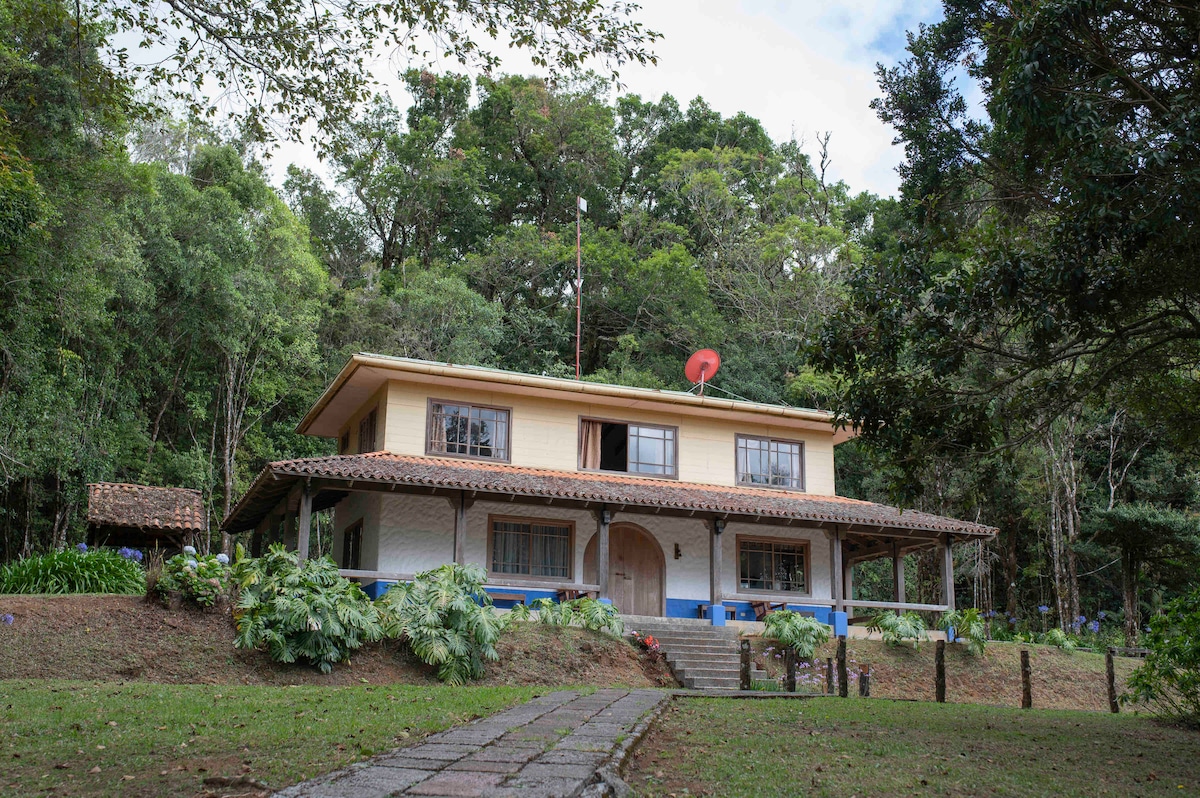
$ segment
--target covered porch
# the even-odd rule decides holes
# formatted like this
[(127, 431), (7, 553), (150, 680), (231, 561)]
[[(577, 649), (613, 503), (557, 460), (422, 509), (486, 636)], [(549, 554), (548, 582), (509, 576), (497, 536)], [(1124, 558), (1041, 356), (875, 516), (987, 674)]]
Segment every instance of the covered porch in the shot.
[[(617, 475), (535, 469), (455, 459), (373, 453), (277, 462), (266, 466), (223, 524), (224, 532), (249, 533), (251, 553), (259, 553), (267, 542), (282, 540), (305, 556), (309, 550), (313, 512), (337, 506), (339, 515), (362, 518), (356, 530), (340, 519), (335, 554), (345, 576), (358, 579), (372, 595), (437, 563), (489, 561), (489, 589), (499, 603), (592, 594), (634, 614), (709, 618), (714, 625), (755, 619), (754, 602), (767, 602), (807, 611), (843, 634), (853, 613), (884, 609), (946, 611), (954, 608), (953, 541), (995, 535), (994, 528), (873, 503), (764, 488), (708, 485)], [(515, 519), (540, 519), (570, 532), (561, 570), (552, 577), (495, 572), (493, 531)], [(941, 565), (942, 601), (933, 605), (907, 601), (902, 560), (907, 553), (936, 547)], [(854, 599), (853, 565), (884, 557), (892, 559), (893, 594), (891, 602)], [(752, 559), (773, 548), (798, 552), (784, 555), (802, 563), (784, 586), (753, 570)]]

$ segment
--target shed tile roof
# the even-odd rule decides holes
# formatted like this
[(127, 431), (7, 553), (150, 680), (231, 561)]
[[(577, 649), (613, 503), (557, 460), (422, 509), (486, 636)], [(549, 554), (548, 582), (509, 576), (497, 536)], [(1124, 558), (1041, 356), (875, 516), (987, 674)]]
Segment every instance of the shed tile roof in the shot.
[(203, 502), (199, 491), (193, 489), (149, 486), (133, 484), (100, 482), (88, 484), (88, 508), (87, 519), (89, 524), (167, 530), (200, 531), (204, 529)]
[(867, 526), (982, 537), (994, 536), (996, 528), (912, 510), (836, 496), (818, 496), (792, 491), (744, 486), (725, 486), (602, 473), (549, 470), (457, 459), (399, 455), (379, 452), (274, 462), (267, 466), (222, 525), (229, 531), (240, 531), (254, 526), (266, 510), (257, 511), (273, 497), (282, 494), (296, 479), (309, 478), (370, 482), (428, 488), (476, 491), (487, 494), (525, 496), (709, 513)]

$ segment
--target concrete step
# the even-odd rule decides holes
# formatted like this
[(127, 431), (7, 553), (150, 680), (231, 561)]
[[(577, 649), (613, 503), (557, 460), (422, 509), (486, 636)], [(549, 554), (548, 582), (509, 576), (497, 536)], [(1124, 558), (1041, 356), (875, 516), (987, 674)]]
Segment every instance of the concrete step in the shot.
[(693, 657), (681, 656), (668, 652), (665, 658), (673, 667), (701, 666), (711, 668), (725, 668), (737, 670), (740, 666), (740, 659), (736, 657)]
[(738, 647), (738, 640), (730, 638), (691, 633), (685, 634), (670, 632), (661, 633), (657, 631), (647, 630), (638, 630), (639, 632), (653, 636), (661, 642), (665, 642), (684, 645), (711, 645), (722, 646), (735, 651)]
[(740, 654), (740, 650), (735, 646), (720, 642), (696, 642), (664, 641), (660, 640), (660, 645), (668, 645), (674, 650), (684, 652), (699, 653)]
[(681, 681), (698, 678), (710, 678), (733, 679), (740, 682), (740, 676), (738, 670), (725, 668), (709, 668), (701, 666), (696, 667), (685, 667), (675, 669), (675, 675)]
[(739, 689), (740, 685), (738, 678), (697, 677), (683, 680), (686, 688), (693, 689), (723, 689), (734, 690)]

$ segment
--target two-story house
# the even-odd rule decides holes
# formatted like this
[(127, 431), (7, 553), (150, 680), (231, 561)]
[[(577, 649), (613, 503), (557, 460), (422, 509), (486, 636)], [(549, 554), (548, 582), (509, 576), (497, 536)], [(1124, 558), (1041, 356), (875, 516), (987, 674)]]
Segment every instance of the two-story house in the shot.
[[(610, 601), (624, 613), (678, 617), (753, 620), (752, 601), (780, 602), (805, 610), (842, 631), (850, 607), (944, 609), (954, 607), (951, 541), (994, 536), (992, 527), (836, 496), (833, 447), (851, 436), (823, 412), (669, 391), (625, 387), (482, 368), (364, 354), (353, 357), (300, 423), (298, 432), (337, 440), (339, 455), (270, 463), (222, 524), (227, 533), (250, 532), (253, 551), (275, 539), (308, 551), (312, 511), (334, 507), (333, 552), (345, 574), (360, 579), (375, 596), (393, 582), (448, 562), (478, 563), (488, 571), (489, 589), (511, 601), (591, 593)], [(944, 590), (942, 605), (918, 605), (905, 602), (902, 559), (906, 553), (931, 546), (940, 549)], [(892, 602), (853, 601), (853, 563), (881, 557), (892, 558), (896, 593)]]

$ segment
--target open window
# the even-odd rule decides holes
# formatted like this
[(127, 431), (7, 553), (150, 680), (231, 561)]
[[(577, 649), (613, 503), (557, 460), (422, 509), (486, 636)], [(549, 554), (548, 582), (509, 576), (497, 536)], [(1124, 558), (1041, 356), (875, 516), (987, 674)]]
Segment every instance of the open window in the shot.
[(667, 427), (609, 421), (584, 419), (581, 423), (580, 444), (580, 464), (582, 469), (670, 477), (677, 476), (676, 455), (677, 432), (674, 427)]

